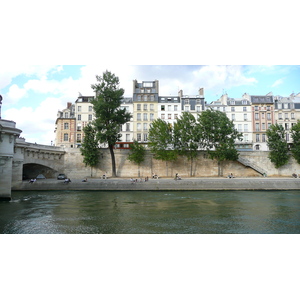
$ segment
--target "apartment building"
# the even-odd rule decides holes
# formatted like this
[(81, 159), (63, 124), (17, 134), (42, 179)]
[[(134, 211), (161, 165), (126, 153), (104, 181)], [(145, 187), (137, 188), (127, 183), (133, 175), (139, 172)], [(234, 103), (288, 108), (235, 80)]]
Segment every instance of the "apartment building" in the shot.
[(90, 122), (94, 120), (93, 106), (90, 102), (95, 98), (92, 96), (85, 96), (79, 95), (79, 96), (75, 102), (75, 108), (76, 128), (76, 147), (80, 147), (82, 141), (84, 137), (84, 135), (83, 128)]
[(58, 111), (56, 120), (54, 134), (55, 132), (55, 138), (54, 145), (64, 147), (75, 147), (76, 139), (75, 140), (76, 134), (76, 126), (75, 109), (75, 105), (70, 102), (68, 102), (66, 108), (61, 111)]
[(150, 125), (158, 116), (158, 106), (159, 84), (159, 80), (151, 81), (146, 81), (138, 82), (135, 79), (133, 82), (133, 139), (143, 143), (148, 143), (148, 134)]
[(242, 141), (236, 141), (236, 146), (239, 151), (251, 151), (253, 142), (252, 139), (252, 120), (251, 105), (250, 98), (248, 94), (244, 94), (241, 98), (229, 98), (226, 92), (216, 101), (214, 101), (210, 104), (205, 106), (210, 108), (224, 112), (230, 120), (232, 120), (235, 127), (239, 132), (243, 134)]
[(266, 136), (266, 132), (269, 127), (273, 124), (275, 124), (274, 100), (272, 93), (270, 93), (265, 96), (257, 95), (251, 96), (251, 106), (252, 118), (253, 144), (254, 150), (258, 150), (267, 151), (268, 149), (266, 141), (267, 141)]
[(292, 94), (288, 97), (276, 96), (274, 96), (274, 105), (275, 117), (276, 123), (282, 125), (285, 130), (286, 140), (288, 144), (292, 143), (291, 133), (290, 131), (293, 126), (300, 118), (300, 93), (297, 95)]
[(181, 101), (181, 110), (185, 112), (189, 112), (195, 116), (196, 119), (198, 117), (196, 116), (206, 109), (205, 108), (204, 89), (202, 88), (200, 88), (198, 92), (198, 95), (183, 95), (183, 91), (181, 89), (178, 93), (179, 96)]

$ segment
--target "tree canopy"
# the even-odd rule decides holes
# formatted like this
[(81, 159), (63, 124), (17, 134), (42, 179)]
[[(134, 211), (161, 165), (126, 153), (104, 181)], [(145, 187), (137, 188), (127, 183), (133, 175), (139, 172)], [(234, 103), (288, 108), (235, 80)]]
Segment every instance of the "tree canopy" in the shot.
[(94, 111), (96, 117), (93, 123), (95, 127), (97, 139), (98, 139), (100, 143), (105, 143), (107, 144), (111, 154), (112, 164), (112, 176), (116, 177), (116, 169), (115, 158), (113, 149), (115, 145), (120, 139), (121, 136), (120, 131), (120, 126), (131, 120), (131, 115), (125, 108), (121, 108), (121, 100), (123, 99), (124, 89), (119, 87), (119, 78), (109, 71), (103, 73), (102, 77), (96, 75), (97, 83), (92, 85), (91, 86), (96, 94), (95, 99), (91, 101)]
[(166, 161), (172, 161), (176, 160), (177, 156), (177, 150), (174, 150), (174, 142), (173, 129), (172, 125), (161, 119), (157, 119), (152, 122), (150, 126), (148, 137), (148, 144), (151, 151), (156, 159)]
[(293, 140), (293, 143), (291, 147), (291, 151), (293, 156), (299, 165), (300, 163), (300, 120), (298, 120), (296, 124), (291, 128), (291, 136)]
[(198, 121), (197, 128), (199, 135), (198, 137), (199, 141), (199, 145), (204, 148), (212, 159), (216, 159), (220, 162), (226, 160), (233, 160), (233, 161), (238, 159), (238, 152), (235, 147), (236, 140), (241, 140), (242, 134), (235, 129), (233, 121), (229, 120), (229, 119), (224, 112), (209, 109), (201, 113), (198, 117)]
[(288, 151), (288, 145), (285, 138), (285, 131), (282, 125), (278, 124), (274, 124), (269, 127), (270, 128), (266, 131), (267, 139), (268, 137), (267, 144), (270, 150), (269, 154), (269, 158), (272, 163), (274, 163), (275, 167), (278, 168), (284, 165), (288, 162), (289, 158)]
[(96, 137), (96, 133), (95, 129), (91, 124), (87, 124), (83, 129), (84, 134), (84, 138), (80, 149), (81, 153), (83, 156), (83, 162), (84, 162), (86, 166), (94, 167), (98, 164), (99, 160), (99, 150), (98, 141)]
[(128, 160), (139, 165), (144, 161), (145, 157), (145, 151), (146, 151), (143, 145), (138, 143), (136, 140), (131, 145), (130, 152), (128, 156)]

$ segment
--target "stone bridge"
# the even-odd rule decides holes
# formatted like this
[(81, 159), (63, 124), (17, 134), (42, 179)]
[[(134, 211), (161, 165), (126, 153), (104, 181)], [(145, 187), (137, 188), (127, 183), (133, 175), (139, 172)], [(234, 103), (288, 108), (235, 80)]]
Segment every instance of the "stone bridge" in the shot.
[(35, 178), (40, 174), (42, 174), (47, 178), (54, 178), (58, 173), (62, 173), (64, 170), (64, 156), (65, 152), (59, 147), (49, 146), (30, 143), (25, 142), (25, 139), (19, 137), (22, 131), (16, 128), (16, 124), (14, 121), (0, 119), (0, 200), (10, 200), (11, 196), (11, 185), (24, 179)]
[(15, 144), (14, 154), (13, 159), (13, 175), (12, 182), (20, 181), (26, 179), (35, 178), (41, 174), (48, 178), (54, 178), (60, 173), (64, 173), (64, 156), (65, 152), (59, 147), (28, 143), (22, 138), (17, 138)]

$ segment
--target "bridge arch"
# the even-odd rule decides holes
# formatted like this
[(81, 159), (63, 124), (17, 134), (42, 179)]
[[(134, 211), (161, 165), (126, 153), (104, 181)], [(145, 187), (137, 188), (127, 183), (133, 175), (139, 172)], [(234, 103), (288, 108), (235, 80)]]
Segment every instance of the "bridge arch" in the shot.
[(24, 164), (23, 165), (23, 169), (22, 174), (23, 180), (26, 179), (36, 178), (39, 174), (43, 174), (46, 178), (56, 178), (58, 171), (47, 166), (41, 164), (35, 163), (26, 163)]

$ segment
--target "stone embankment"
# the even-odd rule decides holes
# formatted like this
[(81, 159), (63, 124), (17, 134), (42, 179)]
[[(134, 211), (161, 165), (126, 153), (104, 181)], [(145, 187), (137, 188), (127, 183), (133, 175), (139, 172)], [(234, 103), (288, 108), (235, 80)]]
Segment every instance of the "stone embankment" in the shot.
[(150, 179), (147, 181), (138, 181), (133, 183), (129, 178), (119, 178), (99, 179), (91, 178), (86, 182), (76, 179), (69, 183), (64, 183), (64, 181), (53, 179), (38, 180), (32, 184), (26, 181), (15, 183), (12, 188), (13, 191), (17, 191), (32, 190), (36, 191), (65, 190), (95, 190), (118, 191), (129, 191), (142, 190), (146, 191), (169, 190), (254, 190), (300, 190), (300, 178), (283, 178), (257, 177), (255, 178), (184, 178), (181, 180), (175, 180), (172, 178)]

